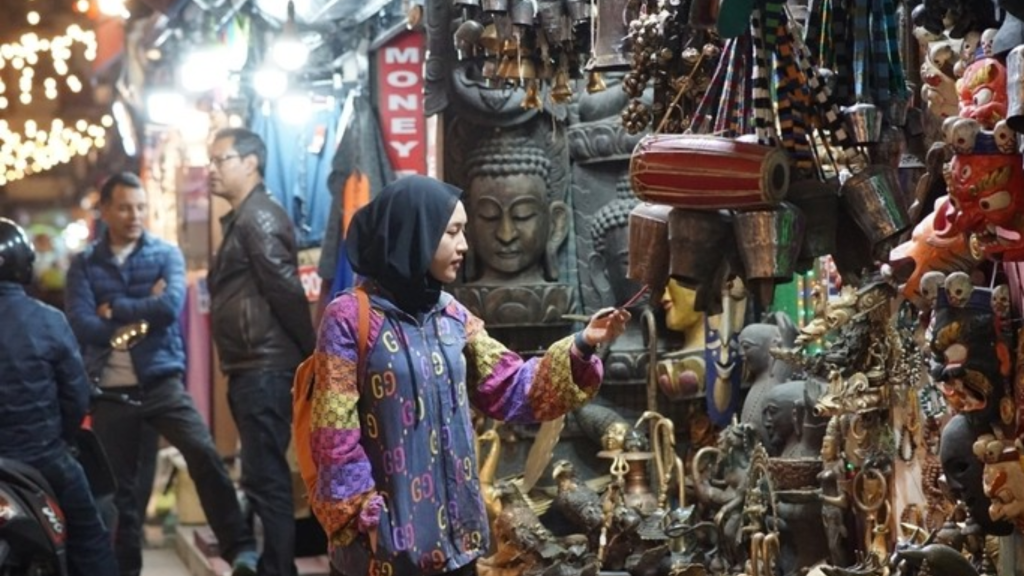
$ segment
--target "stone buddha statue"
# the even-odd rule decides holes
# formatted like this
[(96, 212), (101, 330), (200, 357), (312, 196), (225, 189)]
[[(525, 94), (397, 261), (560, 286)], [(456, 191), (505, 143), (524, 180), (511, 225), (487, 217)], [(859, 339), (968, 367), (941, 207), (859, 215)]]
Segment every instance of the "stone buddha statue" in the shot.
[(743, 374), (742, 387), (747, 388), (748, 392), (741, 413), (741, 421), (752, 424), (762, 442), (768, 444), (767, 436), (764, 424), (761, 419), (766, 399), (771, 391), (779, 382), (776, 377), (773, 368), (776, 361), (770, 353), (771, 349), (780, 347), (783, 343), (782, 333), (776, 324), (756, 323), (745, 326), (739, 335), (739, 349), (743, 362)]
[[(590, 222), (589, 233), (593, 248), (587, 260), (591, 285), (598, 297), (597, 308), (621, 305), (640, 289), (640, 284), (627, 278), (629, 263), (629, 216), (633, 208), (639, 201), (632, 195), (628, 178), (623, 177), (617, 181), (615, 198), (595, 212)], [(645, 381), (649, 359), (645, 342), (642, 309), (647, 303), (643, 300), (631, 310), (633, 316), (624, 333), (609, 349), (605, 362), (605, 378), (613, 381), (641, 383)]]
[(766, 432), (765, 445), (770, 456), (785, 458), (809, 458), (816, 457), (821, 453), (826, 420), (814, 418), (812, 411), (813, 404), (809, 390), (814, 385), (805, 381), (791, 381), (773, 386), (764, 399), (761, 422)]
[(573, 301), (571, 286), (559, 283), (559, 253), (568, 235), (568, 207), (549, 181), (551, 162), (546, 152), (532, 138), (496, 135), (480, 142), (465, 158), (465, 198), (468, 215), (467, 233), (470, 249), (466, 259), (466, 283), (454, 289), (456, 296), (490, 325), (533, 325), (562, 323), (562, 315), (569, 312)]

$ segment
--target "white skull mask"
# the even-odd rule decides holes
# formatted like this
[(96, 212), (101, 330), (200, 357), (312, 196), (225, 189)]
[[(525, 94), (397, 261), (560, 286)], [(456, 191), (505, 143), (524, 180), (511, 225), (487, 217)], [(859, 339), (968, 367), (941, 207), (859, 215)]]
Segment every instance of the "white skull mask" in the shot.
[(973, 284), (969, 276), (963, 272), (954, 272), (947, 277), (944, 284), (946, 292), (947, 299), (952, 306), (957, 307), (962, 307), (966, 305), (970, 298), (973, 291)]

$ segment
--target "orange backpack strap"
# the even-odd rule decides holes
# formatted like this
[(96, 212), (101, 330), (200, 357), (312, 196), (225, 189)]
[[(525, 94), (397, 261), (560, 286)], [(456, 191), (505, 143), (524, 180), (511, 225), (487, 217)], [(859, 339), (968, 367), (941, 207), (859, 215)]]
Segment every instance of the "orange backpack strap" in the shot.
[(355, 288), (355, 293), (357, 300), (358, 317), (357, 334), (357, 342), (358, 348), (357, 365), (361, 374), (365, 359), (368, 345), (370, 324), (370, 306), (368, 294), (362, 286)]

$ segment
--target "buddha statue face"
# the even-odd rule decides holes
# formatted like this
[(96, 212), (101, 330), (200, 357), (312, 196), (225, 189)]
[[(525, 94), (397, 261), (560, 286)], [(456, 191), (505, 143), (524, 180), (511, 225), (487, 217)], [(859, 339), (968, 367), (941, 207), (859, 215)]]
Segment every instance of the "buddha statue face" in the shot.
[(782, 337), (780, 329), (774, 324), (757, 323), (749, 325), (742, 330), (739, 335), (740, 354), (743, 360), (743, 367), (745, 375), (745, 380), (755, 380), (761, 375), (769, 372), (773, 363), (773, 358), (770, 353), (771, 348), (782, 346)]
[(467, 229), (470, 244), (475, 254), (476, 279), (482, 283), (540, 283), (557, 280), (557, 251), (566, 239), (568, 210), (564, 202), (548, 202), (546, 181), (539, 175), (523, 174), (498, 176), (482, 175), (473, 178), (468, 190), (469, 223)]
[(590, 230), (593, 246), (593, 251), (588, 259), (592, 283), (603, 305), (612, 306), (619, 305), (627, 300), (638, 290), (640, 285), (628, 278), (629, 264), (629, 237), (628, 218), (631, 210), (637, 203), (635, 199), (625, 199), (619, 198), (606, 205), (595, 213)]
[(804, 381), (795, 381), (778, 385), (773, 387), (766, 398), (762, 411), (762, 418), (767, 436), (766, 440), (769, 454), (773, 456), (781, 455), (787, 444), (793, 439), (798, 439), (802, 422), (800, 415), (804, 390)]
[(694, 329), (699, 323), (703, 323), (704, 317), (702, 313), (696, 311), (694, 307), (696, 296), (696, 291), (684, 286), (674, 279), (670, 279), (661, 301), (666, 314), (666, 326), (671, 330), (686, 333)]

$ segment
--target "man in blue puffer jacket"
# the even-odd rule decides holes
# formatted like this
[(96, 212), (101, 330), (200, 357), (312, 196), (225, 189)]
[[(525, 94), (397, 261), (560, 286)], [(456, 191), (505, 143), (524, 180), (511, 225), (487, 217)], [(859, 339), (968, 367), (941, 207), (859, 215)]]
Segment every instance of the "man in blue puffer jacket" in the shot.
[(0, 217), (0, 318), (5, 319), (0, 325), (0, 399), (0, 457), (28, 464), (40, 472), (50, 485), (64, 514), (67, 530), (68, 568), (72, 576), (117, 576), (117, 567), (109, 533), (101, 520), (84, 471), (69, 451), (88, 407), (90, 387), (74, 337), (64, 316), (57, 310), (26, 295), (24, 285), (31, 282), (35, 251), (24, 231), (12, 221)]
[[(94, 414), (94, 427), (106, 450), (119, 484), (115, 500), (119, 511), (117, 554), (122, 576), (138, 576), (141, 571), (142, 520), (136, 495), (142, 423), (149, 424), (182, 453), (223, 556), (234, 563), (233, 576), (254, 576), (257, 558), (254, 537), (240, 509), (236, 493), (208, 429), (183, 385), (185, 358), (179, 320), (185, 296), (185, 273), (183, 256), (178, 248), (145, 232), (143, 224), (147, 209), (147, 196), (138, 177), (128, 172), (111, 176), (100, 191), (100, 212), (108, 231), (73, 260), (67, 278), (66, 305), (70, 323), (82, 347), (89, 374), (103, 389), (115, 388), (140, 402), (140, 406), (100, 405)], [(111, 346), (120, 330), (140, 330), (145, 321), (145, 336), (132, 346)]]

